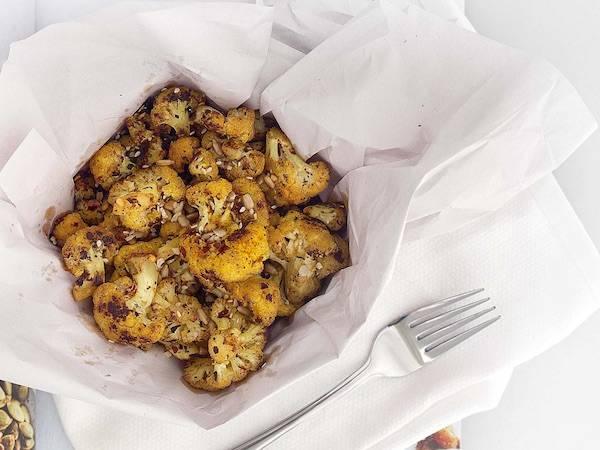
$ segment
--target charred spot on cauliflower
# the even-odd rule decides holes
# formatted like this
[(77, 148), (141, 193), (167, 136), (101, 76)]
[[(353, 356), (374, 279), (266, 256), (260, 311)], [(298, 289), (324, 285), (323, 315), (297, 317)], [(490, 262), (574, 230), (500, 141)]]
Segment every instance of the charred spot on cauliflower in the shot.
[(223, 134), (224, 132), (225, 120), (225, 116), (221, 112), (216, 109), (206, 105), (200, 105), (196, 111), (195, 122), (200, 125), (207, 130), (218, 133)]
[(308, 216), (321, 221), (332, 231), (338, 231), (344, 227), (346, 223), (346, 213), (345, 206), (341, 203), (324, 203), (322, 204), (311, 205), (304, 208), (303, 211)]
[(326, 163), (319, 161), (307, 163), (300, 156), (296, 154), (291, 143), (287, 137), (281, 130), (273, 128), (267, 131), (265, 161), (266, 172), (263, 178), (263, 186), (269, 200), (279, 206), (298, 205), (304, 203), (324, 190), (328, 186), (330, 175), (329, 168)]
[(104, 283), (95, 290), (93, 297), (94, 307), (93, 311), (94, 317), (100, 329), (109, 341), (131, 345), (146, 350), (163, 336), (166, 321), (161, 317), (155, 317), (152, 313), (152, 306), (157, 287), (159, 276), (154, 255), (133, 255), (126, 261), (126, 268), (129, 276), (122, 277), (113, 282)]
[(145, 168), (165, 158), (169, 145), (170, 139), (163, 139), (154, 133), (152, 129), (148, 113), (143, 109), (130, 116), (125, 122), (129, 133), (131, 146), (125, 146), (129, 156), (133, 163), (138, 167)]
[(71, 292), (76, 301), (82, 301), (92, 296), (97, 287), (105, 282), (105, 265), (111, 263), (118, 249), (118, 243), (113, 233), (103, 228), (96, 226), (81, 229), (67, 238), (62, 248), (62, 255), (66, 268), (77, 278)]

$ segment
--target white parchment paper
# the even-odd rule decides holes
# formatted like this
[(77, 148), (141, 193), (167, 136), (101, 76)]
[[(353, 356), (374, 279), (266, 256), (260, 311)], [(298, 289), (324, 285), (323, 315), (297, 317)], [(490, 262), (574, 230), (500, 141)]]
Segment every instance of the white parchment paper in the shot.
[[(50, 27), (14, 46), (0, 77), (0, 99), (21, 100), (13, 110), (3, 106), (0, 112), (0, 164), (8, 160), (0, 174), (0, 186), (7, 200), (0, 204), (0, 284), (4, 294), (0, 304), (0, 316), (11, 318), (0, 330), (0, 355), (9, 363), (0, 367), (0, 377), (148, 416), (194, 422), (206, 428), (216, 426), (336, 357), (363, 323), (391, 277), (405, 227), (407, 240), (448, 232), (500, 206), (554, 168), (592, 132), (596, 124), (570, 84), (552, 67), (444, 21), (407, 2), (379, 1), (349, 21), (341, 16), (331, 38), (285, 43), (281, 27), (271, 36), (272, 8), (247, 4), (205, 3), (131, 8), (114, 17), (110, 14)], [(108, 344), (91, 323), (88, 315), (70, 300), (71, 277), (62, 271), (59, 256), (44, 240), (43, 227), (70, 201), (70, 177), (148, 95), (171, 80), (197, 86), (224, 108), (248, 101), (261, 104), (263, 113), (271, 112), (305, 157), (316, 155), (329, 161), (340, 180), (334, 194), (348, 201), (352, 266), (336, 275), (324, 295), (307, 305), (268, 345), (268, 366), (231, 390), (218, 394), (193, 394), (179, 381), (180, 368), (157, 351), (148, 353)], [(303, 21), (317, 26), (316, 18)]]

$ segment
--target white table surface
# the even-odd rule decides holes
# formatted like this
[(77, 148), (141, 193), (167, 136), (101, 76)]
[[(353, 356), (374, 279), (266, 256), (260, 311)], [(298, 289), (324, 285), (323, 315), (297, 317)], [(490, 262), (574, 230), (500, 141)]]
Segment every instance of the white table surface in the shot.
[[(600, 362), (595, 355), (600, 341), (600, 314), (596, 314), (570, 337), (548, 352), (516, 369), (503, 400), (497, 409), (466, 419), (463, 423), (463, 448), (470, 450), (519, 450), (600, 448), (596, 407), (600, 399)], [(600, 116), (600, 2), (593, 0), (502, 0), (466, 0), (467, 16), (479, 32), (501, 42), (545, 57), (557, 66), (573, 83), (596, 116)], [(600, 133), (595, 133), (557, 172), (557, 178), (596, 245), (600, 249), (600, 214), (598, 206), (600, 187)], [(25, 37), (36, 28), (92, 11), (98, 6), (115, 0), (89, 0), (76, 2), (71, 0), (4, 0), (0, 17), (0, 62), (5, 59), (10, 41)], [(67, 450), (70, 446), (61, 431), (59, 422), (50, 396), (42, 394), (39, 398), (38, 445), (39, 450)]]

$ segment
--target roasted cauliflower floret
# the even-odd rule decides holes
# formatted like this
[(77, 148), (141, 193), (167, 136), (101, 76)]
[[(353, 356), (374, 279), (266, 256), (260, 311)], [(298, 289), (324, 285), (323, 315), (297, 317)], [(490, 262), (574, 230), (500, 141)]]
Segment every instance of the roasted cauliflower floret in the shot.
[(208, 313), (195, 297), (176, 293), (176, 281), (170, 277), (160, 282), (153, 303), (153, 310), (155, 315), (164, 318), (166, 325), (163, 335), (159, 342), (172, 354), (179, 359), (186, 360), (195, 357), (207, 355), (207, 341), (209, 337), (209, 320)]
[(219, 168), (217, 164), (217, 161), (213, 153), (207, 150), (203, 149), (198, 152), (190, 163), (188, 167), (190, 174), (200, 181), (211, 181), (216, 180), (219, 176)]
[(114, 267), (114, 271), (111, 277), (113, 281), (128, 275), (127, 267), (126, 266), (127, 262), (132, 256), (139, 255), (156, 255), (159, 249), (163, 244), (162, 240), (158, 238), (148, 241), (142, 241), (122, 246), (114, 258), (113, 263)]
[(233, 138), (243, 143), (250, 141), (254, 135), (254, 127), (256, 114), (255, 111), (244, 107), (241, 107), (229, 110), (225, 119), (224, 130), (224, 134), (229, 137)]
[(269, 280), (277, 286), (278, 286), (280, 293), (280, 301), (278, 307), (277, 316), (284, 317), (288, 317), (294, 314), (295, 312), (301, 305), (291, 303), (287, 298), (285, 294), (285, 283), (284, 279), (285, 275), (285, 270), (282, 265), (274, 261), (268, 260), (270, 261), (265, 262), (263, 272), (261, 276)]
[(234, 210), (236, 210), (241, 221), (245, 223), (255, 220), (262, 224), (267, 225), (269, 221), (270, 208), (268, 206), (265, 196), (260, 187), (255, 181), (244, 178), (238, 178), (232, 182), (232, 188), (236, 195), (234, 202)]
[(67, 239), (69, 237), (80, 230), (87, 227), (85, 223), (78, 212), (70, 212), (59, 217), (54, 223), (50, 238), (51, 242), (55, 245), (62, 247)]
[(156, 292), (159, 274), (155, 262), (156, 258), (152, 255), (134, 255), (127, 260), (126, 267), (130, 277), (122, 277), (113, 282), (104, 283), (96, 289), (93, 296), (94, 310), (94, 317), (100, 329), (109, 341), (131, 345), (146, 350), (163, 336), (165, 328), (165, 318), (154, 316), (152, 309), (153, 300)]
[(163, 239), (168, 240), (166, 239), (171, 239), (180, 235), (188, 229), (184, 227), (177, 222), (165, 222), (160, 229), (159, 236)]
[(77, 277), (72, 290), (73, 297), (77, 301), (81, 301), (91, 297), (97, 287), (105, 282), (105, 264), (111, 263), (117, 252), (118, 246), (117, 240), (112, 232), (97, 226), (93, 226), (79, 230), (67, 238), (62, 249), (62, 255), (67, 270)]
[(188, 188), (186, 192), (186, 200), (190, 205), (198, 210), (199, 214), (198, 230), (202, 231), (219, 229), (223, 231), (223, 235), (239, 229), (239, 224), (236, 222), (231, 210), (235, 196), (231, 183), (224, 179), (217, 179), (219, 180), (198, 183)]
[(252, 312), (247, 308), (240, 305), (240, 302), (231, 298), (220, 297), (213, 302), (210, 309), (210, 318), (216, 330), (225, 330), (235, 328), (244, 331), (253, 323), (252, 318)]
[(216, 109), (206, 105), (200, 105), (196, 111), (195, 122), (210, 131), (216, 132), (222, 134), (224, 133), (225, 117), (221, 112)]
[(149, 116), (144, 108), (125, 120), (129, 134), (131, 147), (125, 146), (130, 158), (138, 167), (145, 168), (150, 166), (160, 160), (164, 159), (167, 153), (169, 140), (163, 140), (152, 131)]
[[(228, 161), (226, 160), (221, 162), (221, 167), (224, 177), (232, 181), (239, 178), (257, 177), (263, 173), (265, 166), (265, 156), (262, 152), (254, 150), (250, 147), (244, 147), (237, 158)], [(223, 146), (224, 150), (227, 147)]]
[(173, 87), (162, 90), (155, 99), (150, 115), (151, 126), (161, 136), (173, 134), (179, 136), (185, 136), (189, 135), (192, 118), (195, 117), (198, 106), (204, 104), (205, 99), (203, 93), (182, 86), (180, 87)]
[(266, 230), (265, 226), (256, 222), (252, 222), (240, 229), (222, 238), (213, 233), (183, 235), (181, 243), (181, 254), (188, 264), (191, 272), (204, 284), (210, 286), (216, 282), (231, 282), (242, 281), (253, 275), (259, 274), (262, 270), (263, 262), (269, 255), (269, 249)]
[(223, 156), (221, 148), (221, 144), (225, 140), (216, 133), (212, 131), (208, 131), (202, 135), (201, 141), (201, 145), (203, 149), (210, 150), (214, 150), (217, 154), (217, 156)]
[(284, 281), (286, 298), (293, 304), (300, 304), (316, 295), (320, 286), (320, 280), (345, 267), (350, 263), (347, 243), (341, 238), (332, 234), (322, 222), (311, 218), (296, 210), (291, 210), (284, 216), (276, 227), (272, 227), (269, 232), (269, 241), (272, 254), (271, 258), (281, 263), (285, 268)]
[(106, 205), (103, 201), (104, 197), (104, 193), (101, 188), (97, 186), (92, 175), (89, 172), (85, 171), (76, 175), (74, 179), (74, 197), (75, 209), (87, 225), (96, 225), (102, 222)]
[(311, 205), (304, 208), (303, 211), (308, 216), (321, 221), (332, 231), (338, 231), (344, 227), (346, 223), (346, 207), (341, 203), (325, 203), (321, 204)]
[(178, 293), (193, 295), (199, 291), (200, 287), (199, 283), (192, 274), (186, 261), (180, 256), (180, 247), (181, 237), (176, 237), (163, 244), (158, 250), (157, 255), (158, 257), (157, 262), (163, 278), (171, 277), (176, 282), (176, 289)]
[(251, 311), (253, 320), (266, 328), (274, 321), (280, 306), (281, 298), (278, 285), (272, 281), (258, 276), (254, 276), (243, 281), (235, 283), (228, 283), (225, 287), (230, 295), (231, 299), (235, 300), (243, 306)]
[(225, 389), (233, 383), (243, 380), (250, 372), (258, 369), (262, 363), (263, 357), (263, 351), (266, 341), (264, 329), (257, 325), (252, 325), (244, 332), (237, 329), (233, 329), (215, 333), (210, 338), (208, 344), (208, 350), (211, 357), (194, 359), (190, 360), (184, 370), (184, 380), (193, 387), (209, 391)]
[(112, 140), (107, 143), (98, 150), (92, 157), (89, 164), (90, 170), (96, 182), (104, 189), (108, 191), (115, 182), (129, 175), (136, 166), (128, 157), (125, 147), (118, 141)]
[(125, 179), (114, 184), (110, 191), (108, 201), (113, 207), (112, 213), (119, 217), (124, 227), (135, 231), (148, 232), (152, 226), (160, 222), (162, 216), (158, 209), (159, 203), (171, 199), (175, 201), (181, 200), (185, 194), (185, 184), (173, 169), (167, 166), (153, 166), (153, 167), (136, 171)]
[(269, 200), (279, 206), (296, 205), (304, 203), (321, 192), (328, 186), (330, 174), (328, 165), (320, 161), (307, 163), (300, 156), (296, 154), (291, 143), (287, 137), (281, 130), (273, 128), (267, 131), (265, 161), (266, 172), (263, 178), (264, 188)]
[(179, 138), (171, 143), (168, 154), (168, 158), (174, 162), (173, 167), (178, 173), (183, 173), (194, 158), (197, 151), (200, 147), (200, 140), (197, 138), (188, 136)]

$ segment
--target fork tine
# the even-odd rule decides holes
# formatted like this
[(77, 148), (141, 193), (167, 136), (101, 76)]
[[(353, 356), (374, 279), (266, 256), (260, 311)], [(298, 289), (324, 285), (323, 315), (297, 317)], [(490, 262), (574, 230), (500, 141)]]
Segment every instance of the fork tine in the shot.
[(416, 321), (411, 323), (410, 327), (413, 328), (422, 327), (420, 326), (427, 325), (425, 330), (430, 329), (438, 323), (460, 314), (464, 312), (489, 301), (490, 301), (490, 297), (486, 297), (486, 298), (478, 300), (456, 308), (445, 311), (438, 312), (430, 314), (427, 316), (423, 317)]
[(427, 313), (453, 304), (484, 291), (484, 288), (481, 288), (469, 291), (438, 301), (432, 304), (427, 305), (416, 310), (407, 315), (406, 319), (408, 319), (408, 324), (412, 329), (412, 323), (422, 317), (424, 313)]
[(425, 317), (412, 326), (413, 330), (415, 327), (420, 334), (424, 333), (436, 327), (440, 323), (446, 323), (451, 318), (459, 315), (482, 304), (490, 301), (490, 296), (456, 308), (441, 312), (436, 315), (431, 314), (427, 317)]
[(474, 313), (468, 316), (460, 318), (450, 323), (444, 323), (436, 327), (430, 328), (416, 335), (416, 339), (419, 341), (425, 341), (423, 340), (433, 341), (438, 338), (435, 336), (447, 335), (469, 323), (495, 310), (497, 306), (490, 306), (490, 307)]
[(495, 317), (462, 332), (455, 334), (440, 342), (428, 345), (424, 350), (428, 357), (434, 358), (444, 353), (450, 349), (486, 328), (501, 318), (501, 316), (499, 315)]

